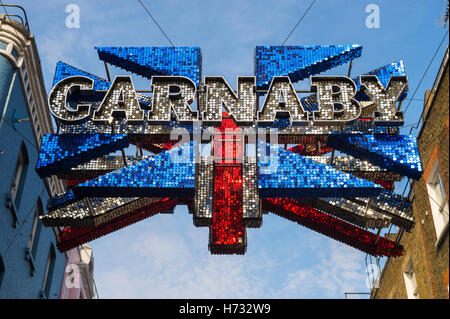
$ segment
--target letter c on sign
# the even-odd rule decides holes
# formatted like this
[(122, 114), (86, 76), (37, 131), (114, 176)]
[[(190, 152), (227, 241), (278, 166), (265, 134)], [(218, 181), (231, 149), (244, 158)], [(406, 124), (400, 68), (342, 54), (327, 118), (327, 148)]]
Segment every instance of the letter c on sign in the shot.
[(91, 104), (77, 104), (76, 107), (68, 108), (67, 103), (67, 98), (70, 94), (93, 89), (94, 84), (94, 80), (83, 76), (73, 76), (64, 79), (57, 83), (51, 91), (49, 95), (49, 105), (50, 111), (56, 120), (72, 124), (75, 124), (84, 120), (87, 119), (91, 111)]

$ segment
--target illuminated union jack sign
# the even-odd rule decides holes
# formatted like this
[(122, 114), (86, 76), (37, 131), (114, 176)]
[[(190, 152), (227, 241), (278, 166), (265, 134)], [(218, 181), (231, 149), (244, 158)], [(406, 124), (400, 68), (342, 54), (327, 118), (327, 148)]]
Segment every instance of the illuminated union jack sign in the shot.
[[(408, 84), (402, 61), (397, 61), (356, 77), (350, 78), (352, 61), (361, 56), (362, 46), (356, 44), (319, 46), (257, 46), (255, 52), (255, 76), (238, 77), (236, 91), (220, 76), (201, 76), (201, 49), (193, 47), (96, 47), (100, 60), (150, 80), (147, 90), (136, 90), (130, 76), (118, 76), (105, 79), (61, 62), (57, 64), (53, 87), (49, 96), (49, 107), (58, 127), (57, 134), (44, 135), (36, 169), (41, 179), (54, 175), (67, 181), (68, 191), (48, 200), (48, 213), (40, 218), (45, 226), (59, 226), (58, 249), (64, 251), (159, 213), (171, 213), (176, 205), (187, 205), (195, 226), (210, 228), (209, 249), (212, 254), (244, 254), (246, 250), (246, 227), (261, 227), (264, 213), (273, 213), (372, 255), (381, 256), (400, 256), (403, 252), (403, 246), (368, 230), (385, 228), (392, 224), (408, 231), (414, 226), (411, 206), (407, 199), (394, 193), (394, 183), (406, 177), (420, 180), (422, 168), (415, 138), (398, 132), (404, 121), (400, 105), (406, 96)], [(350, 66), (347, 76), (316, 75), (348, 62)], [(309, 90), (299, 91), (292, 83), (309, 79)]]

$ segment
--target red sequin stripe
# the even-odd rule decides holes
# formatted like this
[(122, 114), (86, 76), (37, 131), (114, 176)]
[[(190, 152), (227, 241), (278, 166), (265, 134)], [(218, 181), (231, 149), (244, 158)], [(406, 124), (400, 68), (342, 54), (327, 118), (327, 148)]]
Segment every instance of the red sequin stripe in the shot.
[(173, 146), (177, 143), (175, 142), (168, 142), (170, 143), (166, 143), (163, 145), (163, 149), (165, 150), (169, 150), (173, 148)]
[(285, 198), (268, 198), (263, 201), (263, 209), (274, 213), (282, 217), (300, 224), (322, 234), (374, 256), (383, 256), (394, 257), (401, 256), (404, 251), (402, 245), (396, 243), (383, 237), (377, 237), (377, 235), (317, 210), (311, 207), (302, 205), (297, 201)]
[(243, 222), (242, 199), (242, 167), (224, 166), (224, 167), (214, 167), (215, 184), (214, 187), (214, 208), (213, 219), (211, 227), (210, 251), (214, 254), (241, 254), (245, 253), (245, 233)]
[(118, 217), (100, 225), (93, 227), (71, 227), (63, 229), (59, 234), (58, 242), (57, 246), (59, 251), (63, 252), (113, 232), (137, 222), (160, 213), (171, 209), (178, 204), (178, 198), (165, 198), (153, 203), (149, 204), (134, 211)]

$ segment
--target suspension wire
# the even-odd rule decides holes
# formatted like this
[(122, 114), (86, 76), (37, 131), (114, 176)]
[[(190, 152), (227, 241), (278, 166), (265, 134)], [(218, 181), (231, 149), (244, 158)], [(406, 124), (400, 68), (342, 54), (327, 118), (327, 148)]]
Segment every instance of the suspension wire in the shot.
[(441, 41), (439, 45), (429, 63), (424, 73), (423, 74), (421, 79), (416, 87), (410, 100), (408, 104), (403, 112), (406, 113), (416, 93), (428, 71), (436, 56), (438, 52), (446, 38), (449, 30), (447, 28), (447, 31)]
[(303, 19), (309, 11), (316, 1), (317, 0), (313, 0), (312, 2), (301, 18), (299, 20), (291, 31), (283, 42), (282, 45), (283, 46), (292, 34)]
[(422, 120), (423, 115), (425, 111), (425, 109), (429, 102), (433, 94), (432, 95), (431, 91), (427, 98), (426, 103), (425, 101), (424, 106), (418, 120), (415, 124), (416, 125), (410, 125), (412, 126), (409, 132), (409, 134), (411, 134), (413, 130), (418, 128), (418, 126)]
[[(34, 210), (37, 204), (37, 201), (32, 207), (30, 211), (27, 214), (25, 218), (14, 236), (1, 256), (5, 256), (9, 249), (13, 243), (17, 238), (17, 236), (20, 232), (21, 229), (25, 224), (27, 222), (30, 215)], [(24, 135), (13, 126), (10, 122), (0, 115), (0, 118), (12, 128), (14, 132), (20, 136), (26, 141), (39, 151), (39, 148), (31, 141)], [(38, 196), (39, 197), (41, 197), (43, 192), (45, 189), (45, 185), (44, 185)]]
[(4, 121), (4, 123), (5, 123), (12, 128), (14, 132), (20, 136), (26, 141), (30, 144), (38, 151), (40, 151), (40, 149), (36, 146), (34, 142), (30, 141), (30, 139), (29, 139), (14, 127), (14, 125), (12, 124), (6, 119), (1, 115), (0, 114), (0, 119)]
[(172, 46), (173, 48), (174, 46), (174, 44), (173, 43), (156, 20), (152, 15), (147, 8), (143, 3), (141, 0), (138, 0), (138, 1), (144, 9), (154, 22), (157, 26), (159, 29), (170, 43)]
[[(410, 101), (403, 112), (406, 113), (412, 101), (424, 101), (426, 100), (414, 99), (415, 95), (429, 69), (435, 58), (443, 43), (447, 36), (449, 30), (447, 28), (447, 31), (441, 41), (439, 45), (435, 51), (424, 73), (421, 78), (421, 79), (415, 89), (411, 98), (406, 99)], [(425, 109), (425, 107), (424, 107), (419, 118), (417, 122), (412, 124), (407, 125), (401, 128), (405, 128), (410, 126), (409, 134), (411, 134), (413, 130), (413, 129), (417, 129), (422, 119)], [(424, 105), (427, 106), (429, 102), (432, 95), (431, 92), (428, 96)], [(402, 194), (404, 195), (410, 181), (408, 178), (408, 182), (406, 184)], [(433, 141), (434, 143), (434, 138)]]

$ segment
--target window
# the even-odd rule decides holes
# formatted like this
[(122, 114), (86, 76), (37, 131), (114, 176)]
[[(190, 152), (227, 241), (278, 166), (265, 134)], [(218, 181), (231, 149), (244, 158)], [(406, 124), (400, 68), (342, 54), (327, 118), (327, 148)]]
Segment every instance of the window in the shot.
[(17, 60), (19, 56), (19, 55), (16, 49), (13, 47), (11, 53), (12, 56)]
[(7, 47), (7, 43), (4, 42), (0, 40), (0, 48), (1, 50), (5, 50), (6, 52)]
[(36, 258), (36, 254), (38, 246), (39, 240), (42, 224), (39, 219), (39, 218), (43, 213), (43, 207), (41, 199), (39, 198), (36, 205), (36, 209), (33, 221), (32, 227), (28, 244), (28, 248), (34, 260)]
[(30, 97), (31, 95), (31, 89), (29, 81), (28, 83), (27, 81), (25, 85), (26, 87), (26, 91), (27, 97)]
[(56, 255), (54, 245), (53, 247), (53, 243), (50, 247), (50, 249), (45, 270), (43, 284), (41, 293), (41, 297), (45, 298), (49, 298), (50, 297), (51, 287), (55, 263)]
[(21, 148), (19, 155), (14, 173), (13, 178), (10, 189), (11, 198), (14, 202), (17, 208), (19, 206), (20, 200), (22, 194), (25, 181), (26, 174), (28, 166), (28, 154), (25, 146), (23, 142)]
[(412, 261), (412, 259), (410, 259), (404, 271), (404, 279), (407, 293), (408, 299), (418, 299), (419, 297), (416, 278)]
[(445, 231), (449, 221), (449, 207), (443, 180), (437, 158), (433, 164), (427, 182), (428, 195), (432, 198), (429, 199), (434, 223), (437, 237), (439, 241)]

